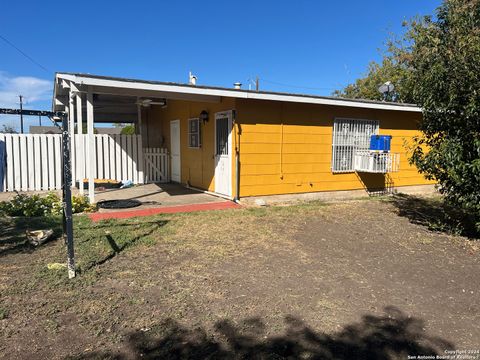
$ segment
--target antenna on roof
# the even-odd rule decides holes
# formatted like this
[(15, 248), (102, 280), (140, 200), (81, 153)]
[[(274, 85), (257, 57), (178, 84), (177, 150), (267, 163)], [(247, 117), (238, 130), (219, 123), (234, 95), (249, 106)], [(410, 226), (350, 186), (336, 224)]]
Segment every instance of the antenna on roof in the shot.
[(257, 75), (255, 79), (248, 79), (248, 82), (249, 90), (252, 90), (252, 84), (255, 88), (255, 91), (259, 91), (259, 78)]
[(394, 91), (395, 87), (393, 83), (390, 81), (388, 81), (378, 87), (378, 91), (384, 96), (383, 102), (384, 101), (390, 100), (390, 94)]
[(194, 85), (194, 86), (196, 85), (197, 77), (198, 76), (193, 75), (191, 71), (189, 73), (189, 85)]

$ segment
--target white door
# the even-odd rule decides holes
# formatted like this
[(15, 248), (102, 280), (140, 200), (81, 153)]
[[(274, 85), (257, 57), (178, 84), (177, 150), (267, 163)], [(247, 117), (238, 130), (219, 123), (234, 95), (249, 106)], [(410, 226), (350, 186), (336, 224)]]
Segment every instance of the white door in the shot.
[(170, 137), (171, 159), (171, 180), (175, 182), (181, 182), (181, 159), (180, 154), (181, 156), (180, 149), (180, 120), (174, 120), (170, 122)]
[(231, 188), (231, 176), (232, 172), (231, 168), (232, 144), (231, 134), (232, 126), (232, 111), (228, 111), (215, 114), (215, 192), (224, 195), (231, 196), (232, 191)]

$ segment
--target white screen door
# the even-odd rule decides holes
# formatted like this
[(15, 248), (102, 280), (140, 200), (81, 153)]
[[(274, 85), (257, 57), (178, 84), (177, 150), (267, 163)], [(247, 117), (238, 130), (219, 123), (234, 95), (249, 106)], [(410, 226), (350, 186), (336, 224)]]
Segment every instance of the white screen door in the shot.
[(170, 122), (170, 134), (171, 156), (171, 180), (175, 182), (181, 182), (181, 173), (180, 140), (180, 120), (174, 120)]
[(231, 168), (232, 160), (231, 162), (232, 150), (231, 138), (232, 122), (232, 111), (228, 111), (215, 114), (215, 192), (224, 195), (231, 196)]

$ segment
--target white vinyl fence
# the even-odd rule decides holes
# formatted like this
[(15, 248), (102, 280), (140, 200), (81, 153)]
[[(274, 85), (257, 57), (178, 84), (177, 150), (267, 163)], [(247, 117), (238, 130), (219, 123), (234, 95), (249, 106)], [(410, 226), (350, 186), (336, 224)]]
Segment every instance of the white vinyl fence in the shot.
[(60, 134), (0, 134), (0, 142), (4, 142), (6, 153), (6, 166), (4, 179), (0, 179), (3, 183), (3, 189), (6, 191), (25, 191), (56, 190), (61, 189), (61, 184), (62, 174), (61, 170), (62, 154), (62, 143)]
[(144, 148), (145, 174), (145, 182), (149, 183), (153, 182), (157, 182), (164, 183), (170, 181), (169, 170), (169, 158), (167, 149), (161, 148)]
[[(98, 134), (94, 135), (96, 164), (94, 170), (93, 178), (98, 179), (110, 179), (120, 181), (130, 180), (135, 184), (140, 184), (144, 183), (144, 167), (142, 140), (140, 135), (118, 135)], [(76, 134), (74, 141), (74, 150), (72, 159), (73, 177), (76, 182), (88, 178), (89, 170), (89, 162), (85, 155), (87, 147), (88, 135), (84, 134), (80, 135)]]
[[(6, 156), (6, 166), (3, 179), (0, 177), (4, 191), (30, 191), (57, 190), (61, 189), (62, 175), (62, 140), (60, 134), (0, 134), (0, 140), (4, 145)], [(120, 181), (130, 180), (135, 184), (142, 184), (148, 182), (166, 182), (170, 181), (169, 170), (169, 158), (167, 149), (159, 148), (143, 148), (141, 135), (118, 135), (96, 134), (94, 138), (94, 154), (95, 162), (93, 178), (98, 179), (108, 179)], [(86, 155), (88, 135), (83, 134), (74, 136), (72, 140), (72, 185), (77, 186), (79, 182), (89, 177), (90, 166)], [(0, 158), (0, 166), (3, 164)]]

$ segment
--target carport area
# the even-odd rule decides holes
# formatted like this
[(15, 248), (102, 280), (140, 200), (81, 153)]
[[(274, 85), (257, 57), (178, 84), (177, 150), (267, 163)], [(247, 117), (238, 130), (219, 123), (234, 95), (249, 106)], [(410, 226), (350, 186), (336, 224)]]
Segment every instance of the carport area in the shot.
[[(72, 147), (72, 187), (76, 187), (81, 194), (87, 193), (91, 204), (103, 200), (120, 199), (141, 196), (146, 201), (170, 202), (164, 197), (170, 192), (157, 189), (155, 183), (168, 184), (170, 180), (180, 183), (188, 183), (203, 189), (210, 187), (195, 185), (195, 177), (200, 171), (192, 165), (181, 164), (181, 137), (188, 134), (185, 125), (181, 130), (177, 114), (170, 114), (176, 102), (181, 102), (180, 111), (186, 111), (194, 104), (199, 102), (220, 104), (220, 96), (202, 94), (202, 90), (190, 85), (165, 83), (94, 76), (83, 74), (73, 74), (63, 73), (56, 75), (54, 91), (53, 108), (57, 111), (65, 111), (68, 115)], [(112, 190), (100, 195), (96, 190), (98, 183), (114, 181), (139, 185), (128, 194)], [(130, 125), (129, 132), (118, 135), (108, 135), (96, 133), (97, 126), (101, 127), (106, 124)], [(192, 199), (195, 203), (195, 197), (184, 197), (185, 193), (174, 191), (173, 198), (180, 200)], [(189, 173), (191, 166), (193, 181), (181, 174), (183, 165), (183, 171)], [(212, 179), (205, 174), (205, 183), (210, 184)], [(159, 193), (163, 194), (161, 198), (150, 197)], [(202, 154), (203, 149), (198, 146), (197, 153)], [(206, 156), (209, 160), (209, 166), (212, 167), (213, 160)], [(209, 197), (205, 196), (203, 200), (208, 202)], [(44, 188), (50, 190), (52, 186)]]

